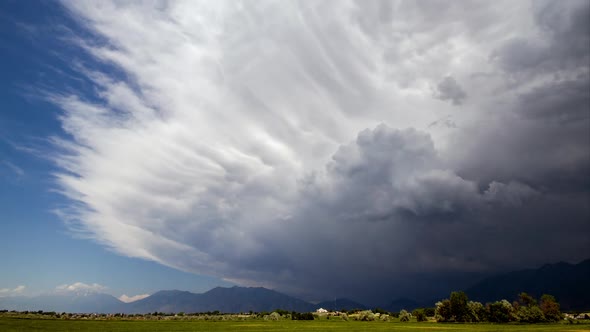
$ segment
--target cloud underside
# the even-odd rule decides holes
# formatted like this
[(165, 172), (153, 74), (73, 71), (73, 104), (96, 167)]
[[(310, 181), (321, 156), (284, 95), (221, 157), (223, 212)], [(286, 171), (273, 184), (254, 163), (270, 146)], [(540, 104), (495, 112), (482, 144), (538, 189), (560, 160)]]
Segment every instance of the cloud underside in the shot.
[[(380, 293), (379, 285), (391, 284), (390, 295), (411, 292), (408, 276), (489, 270), (566, 259), (579, 259), (588, 251), (590, 164), (588, 1), (528, 2), (296, 2), (219, 3), (175, 2), (153, 7), (105, 1), (95, 3), (72, 1), (63, 4), (92, 37), (73, 39), (90, 57), (78, 60), (78, 70), (97, 92), (93, 95), (57, 92), (49, 98), (64, 110), (61, 122), (69, 138), (53, 138), (61, 152), (55, 160), (64, 171), (57, 175), (59, 186), (73, 204), (60, 212), (70, 226), (121, 254), (151, 260), (186, 271), (212, 275), (248, 285), (262, 285), (294, 292), (308, 291), (316, 295)], [(454, 126), (428, 126), (442, 119)]]

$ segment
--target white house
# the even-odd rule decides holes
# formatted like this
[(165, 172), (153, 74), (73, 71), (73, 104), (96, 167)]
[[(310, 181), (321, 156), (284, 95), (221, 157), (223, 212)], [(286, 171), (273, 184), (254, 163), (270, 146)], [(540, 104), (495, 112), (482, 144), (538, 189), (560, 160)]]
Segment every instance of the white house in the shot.
[(316, 313), (326, 313), (329, 311), (323, 308), (320, 308), (316, 310)]

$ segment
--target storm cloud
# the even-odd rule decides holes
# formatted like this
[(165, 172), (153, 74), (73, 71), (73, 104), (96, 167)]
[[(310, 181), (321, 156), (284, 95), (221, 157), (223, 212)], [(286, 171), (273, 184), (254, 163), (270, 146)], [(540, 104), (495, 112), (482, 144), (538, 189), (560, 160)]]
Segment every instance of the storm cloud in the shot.
[[(186, 271), (216, 276), (244, 285), (263, 285), (318, 300), (338, 295), (379, 302), (401, 295), (418, 297), (442, 290), (467, 273), (485, 273), (560, 260), (579, 260), (590, 250), (590, 134), (589, 5), (588, 1), (532, 2), (347, 1), (297, 2), (186, 2), (138, 3), (65, 1), (63, 5), (88, 33), (68, 37), (92, 59), (79, 66), (79, 73), (92, 82), (95, 95), (57, 91), (49, 98), (64, 111), (60, 121), (68, 136), (52, 138), (61, 153), (54, 160), (64, 171), (57, 175), (58, 186), (73, 204), (59, 213), (71, 228), (121, 254), (154, 261)], [(453, 126), (431, 126), (442, 118)]]
[(436, 96), (438, 99), (445, 100), (450, 100), (455, 105), (460, 105), (467, 96), (459, 84), (452, 78), (452, 77), (448, 76), (437, 85), (438, 93)]

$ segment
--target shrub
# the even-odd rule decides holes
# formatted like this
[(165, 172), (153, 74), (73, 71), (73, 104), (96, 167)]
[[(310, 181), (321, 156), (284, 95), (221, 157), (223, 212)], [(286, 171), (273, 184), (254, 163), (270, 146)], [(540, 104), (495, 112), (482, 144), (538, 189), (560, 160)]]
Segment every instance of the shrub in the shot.
[(294, 320), (314, 320), (314, 316), (313, 314), (309, 312), (305, 313), (292, 312), (291, 315), (291, 319)]
[(371, 313), (373, 312), (369, 310), (364, 310), (366, 311), (362, 311), (359, 313), (359, 317), (358, 319), (362, 321), (374, 321), (375, 319), (375, 314)]
[(403, 310), (401, 310), (399, 314), (399, 318), (401, 322), (406, 322), (410, 321), (411, 316), (412, 315), (405, 310), (404, 308)]
[(270, 313), (272, 314), (266, 315), (264, 316), (264, 320), (279, 321), (281, 317), (279, 313), (275, 312)]
[(279, 315), (284, 316), (288, 315), (290, 313), (286, 310), (278, 309), (277, 308), (274, 312), (278, 313)]
[(375, 313), (382, 314), (389, 314), (389, 312), (380, 308), (375, 308), (374, 311)]
[(420, 308), (421, 309), (416, 309), (412, 312), (412, 316), (415, 316), (418, 322), (428, 321), (427, 320), (427, 319), (424, 309)]
[(424, 308), (424, 312), (427, 317), (434, 317), (435, 315), (435, 308), (431, 307), (427, 308)]

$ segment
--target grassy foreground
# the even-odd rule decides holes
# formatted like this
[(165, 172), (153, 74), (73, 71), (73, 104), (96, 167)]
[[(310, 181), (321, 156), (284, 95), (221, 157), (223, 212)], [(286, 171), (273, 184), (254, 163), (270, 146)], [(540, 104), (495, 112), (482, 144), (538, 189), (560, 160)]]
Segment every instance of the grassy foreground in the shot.
[(427, 322), (423, 323), (375, 322), (318, 320), (314, 321), (293, 321), (289, 320), (275, 321), (228, 321), (224, 322), (200, 321), (148, 321), (126, 320), (108, 320), (104, 321), (90, 320), (66, 320), (44, 319), (16, 318), (1, 317), (0, 322), (0, 331), (137, 331), (238, 331), (242, 332), (283, 331), (359, 331), (411, 331), (415, 332), (428, 331), (536, 331), (565, 331), (590, 332), (590, 325), (584, 324), (568, 324), (504, 325), (482, 324), (444, 324)]

